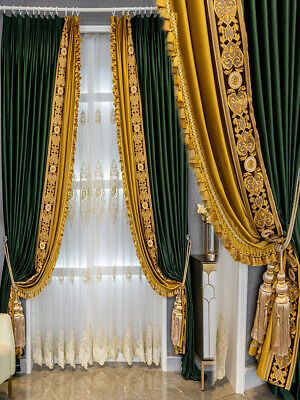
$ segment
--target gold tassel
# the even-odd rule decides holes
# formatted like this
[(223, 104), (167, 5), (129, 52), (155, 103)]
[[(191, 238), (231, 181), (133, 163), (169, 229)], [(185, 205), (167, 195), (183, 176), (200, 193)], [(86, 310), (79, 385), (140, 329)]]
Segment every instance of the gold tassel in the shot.
[(9, 314), (12, 320), (16, 353), (17, 357), (21, 358), (23, 354), (23, 350), (25, 346), (25, 319), (22, 306), (17, 290), (13, 275), (7, 242), (7, 238), (4, 236), (4, 252), (7, 262), (7, 264), (12, 284), (10, 293), (9, 306)]
[(277, 297), (276, 297), (273, 309), (273, 323), (272, 334), (271, 351), (278, 356), (281, 357), (288, 355), (291, 344), (290, 331), (290, 302), (289, 297), (288, 286), (285, 279), (286, 277), (284, 271), (279, 271), (277, 275), (277, 280), (276, 289)]
[(271, 350), (276, 356), (281, 357), (288, 356), (291, 344), (290, 329), (290, 313), (291, 309), (289, 293), (289, 288), (286, 279), (285, 270), (286, 272), (286, 254), (285, 252), (289, 245), (291, 240), (296, 220), (300, 196), (300, 166), (297, 173), (297, 178), (290, 221), (286, 237), (283, 244), (279, 244), (278, 248), (280, 264), (280, 269), (277, 275), (276, 293), (277, 295), (273, 308), (273, 318), (272, 333)]
[(253, 328), (251, 333), (251, 337), (260, 344), (264, 343), (263, 342), (267, 327), (268, 319), (268, 306), (272, 293), (272, 285), (274, 277), (274, 266), (270, 264), (267, 267), (267, 269), (263, 275), (263, 282), (260, 287), (258, 297), (256, 313)]
[(186, 334), (186, 293), (185, 284), (186, 280), (190, 254), (191, 248), (191, 241), (188, 235), (187, 238), (187, 247), (183, 279), (177, 295), (175, 299), (172, 315), (171, 332), (171, 337), (174, 348), (175, 354), (185, 354)]
[(175, 354), (185, 354), (185, 344), (186, 320), (185, 309), (186, 305), (185, 288), (181, 286), (175, 300), (173, 309), (172, 313), (171, 336)]

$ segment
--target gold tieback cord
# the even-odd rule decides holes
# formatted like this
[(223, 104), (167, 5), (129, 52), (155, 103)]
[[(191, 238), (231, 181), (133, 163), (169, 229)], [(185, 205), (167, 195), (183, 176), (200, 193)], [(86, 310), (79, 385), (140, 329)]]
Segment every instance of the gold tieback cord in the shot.
[(276, 355), (282, 357), (288, 355), (291, 344), (290, 329), (290, 306), (289, 289), (287, 284), (285, 271), (286, 267), (286, 258), (285, 251), (288, 247), (290, 243), (296, 220), (299, 202), (300, 192), (300, 167), (298, 171), (292, 211), (290, 221), (286, 238), (283, 244), (278, 245), (280, 269), (277, 275), (276, 292), (277, 295), (275, 301), (273, 309), (272, 339), (271, 344), (271, 351)]
[(12, 286), (9, 303), (9, 313), (11, 317), (13, 325), (14, 336), (16, 352), (17, 356), (20, 357), (22, 356), (25, 345), (25, 320), (22, 305), (18, 293), (17, 287), (14, 280), (7, 242), (7, 238), (5, 235), (3, 239), (4, 245), (4, 252), (7, 262), (9, 273), (11, 280)]
[(174, 349), (175, 354), (185, 354), (186, 336), (186, 290), (185, 286), (187, 275), (189, 263), (190, 254), (191, 250), (191, 240), (188, 234), (187, 239), (187, 247), (183, 279), (178, 291), (178, 293), (175, 299), (172, 313), (171, 336)]

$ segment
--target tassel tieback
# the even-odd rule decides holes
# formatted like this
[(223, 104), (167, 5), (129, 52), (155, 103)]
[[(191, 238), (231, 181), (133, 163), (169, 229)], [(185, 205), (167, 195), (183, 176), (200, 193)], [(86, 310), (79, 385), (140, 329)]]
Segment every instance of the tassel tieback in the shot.
[(251, 334), (252, 338), (258, 342), (259, 344), (263, 343), (267, 328), (268, 320), (268, 308), (269, 304), (272, 294), (272, 286), (274, 278), (274, 265), (270, 264), (267, 267), (267, 269), (263, 275), (263, 282), (259, 290), (257, 305), (256, 313), (253, 328)]
[(185, 285), (186, 281), (189, 262), (190, 253), (191, 249), (191, 241), (188, 235), (187, 237), (187, 247), (183, 278), (182, 282), (179, 288), (178, 293), (175, 300), (174, 305), (172, 312), (171, 337), (174, 349), (175, 354), (185, 354), (186, 340), (186, 290)]
[(271, 351), (278, 356), (281, 357), (288, 355), (291, 344), (290, 329), (290, 302), (288, 286), (286, 279), (285, 273), (281, 270), (277, 275), (276, 292), (277, 296), (274, 303), (273, 310), (272, 340), (271, 345)]

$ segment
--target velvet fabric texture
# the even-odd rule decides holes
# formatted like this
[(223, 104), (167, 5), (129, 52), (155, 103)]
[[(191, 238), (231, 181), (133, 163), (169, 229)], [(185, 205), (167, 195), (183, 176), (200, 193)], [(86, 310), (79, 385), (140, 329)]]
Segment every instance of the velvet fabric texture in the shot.
[[(250, 0), (244, 2), (245, 20), (248, 38), (254, 110), (261, 141), (265, 164), (283, 229), (286, 235), (290, 219), (297, 175), (300, 164), (300, 25), (300, 5), (298, 0), (284, 1), (276, 0), (269, 2), (265, 0)], [(300, 399), (300, 362), (298, 353), (298, 359), (290, 392), (286, 390), (270, 385), (271, 391), (284, 399)], [(299, 258), (300, 254), (300, 215), (299, 210), (295, 226), (292, 241)]]
[[(143, 111), (143, 120), (153, 208), (158, 252), (158, 262), (162, 272), (167, 278), (178, 281), (182, 281), (183, 277), (187, 243), (188, 225), (188, 166), (186, 150), (182, 138), (175, 98), (171, 64), (167, 52), (165, 33), (162, 28), (163, 21), (160, 17), (152, 15), (148, 18), (139, 16), (132, 17), (131, 22)], [(199, 379), (199, 373), (194, 362), (194, 331), (193, 308), (190, 276), (189, 272), (186, 283), (187, 299), (187, 316), (186, 353), (182, 359), (182, 375), (187, 379)]]
[[(4, 14), (3, 19), (2, 50), (1, 59), (1, 96), (2, 172), (4, 223), (15, 281), (25, 280), (31, 277), (35, 271), (35, 258), (40, 214), (48, 147), (53, 94), (56, 72), (58, 52), (64, 20), (58, 17), (52, 18), (34, 18), (27, 16), (15, 16), (9, 17)], [(11, 284), (7, 265), (5, 260), (1, 283), (0, 312), (6, 312)]]

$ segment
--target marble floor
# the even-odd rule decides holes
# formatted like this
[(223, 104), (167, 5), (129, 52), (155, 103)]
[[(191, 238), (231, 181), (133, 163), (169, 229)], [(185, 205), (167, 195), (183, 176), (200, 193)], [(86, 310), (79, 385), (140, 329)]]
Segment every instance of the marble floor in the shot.
[[(45, 368), (39, 370), (35, 369), (31, 375), (20, 375), (15, 377), (13, 381), (13, 400), (42, 400), (46, 399), (57, 400), (137, 400), (200, 400), (204, 399), (211, 400), (224, 399), (228, 400), (237, 399), (248, 400), (252, 399), (263, 400), (275, 399), (264, 385), (260, 387), (250, 391), (244, 396), (235, 394), (227, 381), (220, 381), (213, 387), (201, 392), (199, 382), (185, 381), (179, 373), (164, 373), (158, 368), (146, 367), (137, 363), (131, 367), (122, 364), (112, 365), (106, 365), (102, 367), (94, 366), (86, 371), (79, 367), (75, 370), (68, 368), (62, 370), (57, 367), (51, 371)], [(7, 382), (0, 386), (0, 400), (7, 400)]]

